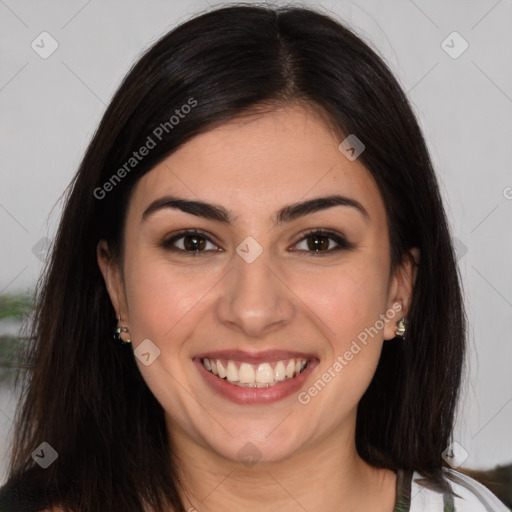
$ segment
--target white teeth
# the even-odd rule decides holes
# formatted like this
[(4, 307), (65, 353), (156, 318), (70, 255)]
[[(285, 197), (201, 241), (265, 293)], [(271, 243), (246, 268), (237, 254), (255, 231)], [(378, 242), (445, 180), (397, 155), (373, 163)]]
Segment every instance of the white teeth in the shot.
[(233, 382), (237, 382), (240, 380), (239, 377), (239, 373), (235, 363), (233, 361), (229, 361), (228, 363), (227, 370), (227, 374), (226, 376), (228, 381)]
[(264, 363), (259, 365), (258, 369), (256, 372), (256, 383), (270, 383), (274, 381), (274, 371), (268, 363)]
[(295, 370), (295, 361), (291, 359), (286, 367), (286, 375), (288, 378), (292, 378), (294, 374)]
[(306, 366), (306, 362), (302, 360), (297, 360), (295, 367), (295, 371), (296, 375), (300, 373), (305, 367)]
[(264, 362), (258, 365), (254, 365), (246, 362), (238, 363), (232, 360), (224, 360), (203, 358), (202, 360), (206, 369), (218, 377), (238, 386), (249, 387), (269, 387), (285, 380), (293, 378), (304, 370), (307, 364), (307, 360), (303, 358), (284, 360), (273, 363)]
[(216, 365), (219, 377), (222, 378), (226, 377), (226, 370), (222, 364), (223, 363), (219, 360), (216, 360)]
[(286, 377), (286, 370), (283, 362), (279, 361), (276, 365), (275, 369), (274, 370), (274, 379), (277, 381), (281, 381), (285, 379)]
[(255, 383), (255, 371), (251, 364), (246, 363), (242, 363), (239, 369), (239, 377), (240, 383), (244, 383), (249, 384)]

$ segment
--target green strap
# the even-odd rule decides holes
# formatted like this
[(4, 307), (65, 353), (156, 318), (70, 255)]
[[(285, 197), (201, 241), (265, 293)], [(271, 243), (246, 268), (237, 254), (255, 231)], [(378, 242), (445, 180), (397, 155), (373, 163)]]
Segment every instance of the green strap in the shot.
[(410, 508), (410, 500), (412, 477), (412, 472), (408, 472), (403, 470), (397, 470), (396, 496), (395, 507), (393, 512), (409, 512)]
[(443, 512), (456, 512), (455, 505), (454, 507), (453, 495), (450, 493), (447, 493), (443, 494), (443, 501), (444, 505)]
[[(393, 512), (410, 512), (411, 499), (412, 472), (408, 471), (400, 470), (397, 473), (396, 498), (395, 507)], [(443, 512), (457, 512), (454, 503), (454, 498), (452, 493), (443, 493)]]

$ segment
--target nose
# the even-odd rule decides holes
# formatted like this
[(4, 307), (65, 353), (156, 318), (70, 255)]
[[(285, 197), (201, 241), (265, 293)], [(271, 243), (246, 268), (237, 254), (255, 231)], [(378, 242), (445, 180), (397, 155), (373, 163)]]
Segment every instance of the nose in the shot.
[(233, 267), (223, 281), (223, 286), (220, 291), (216, 309), (218, 321), (231, 328), (242, 332), (249, 337), (259, 338), (290, 323), (295, 313), (295, 308), (293, 302), (293, 293), (287, 286), (283, 275), (272, 264), (271, 260), (268, 256), (268, 251), (264, 251), (256, 260), (249, 263), (237, 254), (233, 254)]

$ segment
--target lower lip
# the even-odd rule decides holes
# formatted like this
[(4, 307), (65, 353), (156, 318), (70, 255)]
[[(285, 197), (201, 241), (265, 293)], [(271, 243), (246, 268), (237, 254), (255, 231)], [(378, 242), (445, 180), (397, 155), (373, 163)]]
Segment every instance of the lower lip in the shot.
[(260, 404), (276, 402), (285, 398), (298, 391), (302, 386), (309, 375), (319, 362), (315, 359), (309, 361), (305, 369), (300, 374), (293, 378), (278, 383), (272, 386), (259, 388), (245, 387), (235, 385), (214, 375), (205, 368), (200, 359), (195, 358), (194, 361), (205, 380), (215, 391), (224, 397), (238, 404)]

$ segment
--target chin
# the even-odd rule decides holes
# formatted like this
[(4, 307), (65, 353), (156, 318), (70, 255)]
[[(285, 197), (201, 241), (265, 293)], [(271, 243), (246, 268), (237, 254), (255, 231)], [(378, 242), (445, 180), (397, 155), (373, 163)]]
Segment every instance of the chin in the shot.
[(248, 467), (252, 467), (257, 464), (266, 463), (280, 463), (292, 457), (296, 451), (298, 447), (297, 441), (287, 435), (262, 438), (257, 438), (254, 436), (241, 435), (232, 437), (227, 444), (212, 442), (210, 448), (224, 458), (235, 463), (241, 463)]

